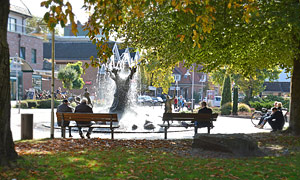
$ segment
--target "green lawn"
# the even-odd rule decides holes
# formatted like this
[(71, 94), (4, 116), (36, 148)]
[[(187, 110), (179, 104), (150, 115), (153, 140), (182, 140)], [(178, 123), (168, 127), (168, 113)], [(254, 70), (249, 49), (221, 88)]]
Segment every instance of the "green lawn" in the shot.
[(18, 161), (18, 168), (6, 169), (0, 169), (0, 179), (103, 179), (295, 179), (299, 179), (300, 175), (300, 153), (297, 151), (284, 156), (276, 156), (253, 158), (222, 159), (194, 157), (187, 155), (179, 154), (178, 151), (184, 151), (190, 145), (190, 141), (172, 141), (156, 140), (152, 141), (144, 140), (107, 140), (97, 139), (87, 140), (58, 139), (54, 140), (30, 141), (16, 143), (16, 149), (24, 159)]

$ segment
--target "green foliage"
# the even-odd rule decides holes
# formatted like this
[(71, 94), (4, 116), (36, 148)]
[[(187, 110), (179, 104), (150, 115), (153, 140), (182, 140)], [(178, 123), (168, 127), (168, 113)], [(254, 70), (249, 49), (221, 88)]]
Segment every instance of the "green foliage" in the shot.
[(73, 87), (73, 82), (77, 79), (78, 75), (76, 71), (73, 69), (69, 67), (65, 67), (65, 68), (59, 70), (58, 77), (58, 79), (62, 81), (63, 85), (63, 87), (69, 90), (71, 90)]
[(232, 102), (227, 102), (227, 103), (221, 106), (221, 115), (230, 115), (231, 114), (232, 106), (233, 106)]
[(224, 77), (223, 90), (222, 95), (221, 106), (222, 106), (227, 103), (230, 102), (232, 102), (231, 84), (231, 79), (229, 75), (226, 75), (225, 79)]
[(282, 103), (282, 107), (285, 108), (289, 109), (290, 99), (288, 98), (284, 98), (280, 96), (268, 95), (267, 97), (263, 98), (257, 98), (252, 100), (254, 101), (250, 101), (250, 106), (256, 109), (257, 110), (262, 110), (260, 109), (264, 108), (271, 109), (269, 108), (273, 107), (275, 101), (280, 102)]
[(27, 100), (28, 108), (35, 108), (39, 105), (37, 105), (37, 101), (33, 100)]
[(269, 102), (261, 101), (263, 102), (255, 101), (251, 101), (249, 102), (251, 107), (254, 108), (256, 108), (254, 109), (260, 111), (263, 109), (261, 108), (265, 108), (269, 109), (273, 107), (274, 102)]
[[(37, 101), (38, 105), (37, 108), (46, 108), (44, 109), (49, 108), (51, 108), (51, 99), (47, 99), (43, 100), (39, 100)], [(59, 100), (54, 100), (54, 108), (58, 108), (56, 107), (61, 104), (61, 101)]]
[(233, 115), (237, 115), (238, 107), (238, 88), (236, 87), (234, 87), (233, 98), (233, 107), (232, 111)]
[[(28, 108), (28, 104), (27, 101), (21, 101), (20, 108), (28, 109), (26, 108)], [(18, 106), (17, 105), (17, 107), (18, 107)]]
[(246, 104), (242, 103), (239, 103), (238, 106), (238, 112), (251, 112), (251, 108)]
[(58, 77), (63, 83), (63, 87), (70, 90), (73, 89), (82, 89), (84, 84), (84, 82), (81, 76), (83, 73), (82, 63), (83, 62), (79, 61), (73, 64), (69, 63), (65, 68), (59, 70)]
[(82, 89), (84, 84), (85, 84), (83, 80), (84, 79), (80, 77), (80, 78), (75, 79), (72, 83), (73, 83), (73, 89)]
[[(278, 66), (275, 66), (269, 69), (265, 69), (261, 70), (257, 69), (252, 76), (249, 76), (245, 77), (238, 74), (232, 74), (232, 80), (242, 93), (243, 92), (246, 96), (247, 101), (246, 103), (254, 96), (259, 95), (265, 88), (263, 84), (267, 78), (271, 81), (279, 78), (279, 73), (280, 75), (281, 71)], [(219, 69), (215, 70), (211, 73), (210, 74), (210, 78), (213, 84), (221, 86), (223, 85), (224, 78), (226, 72), (224, 68), (223, 69)], [(231, 73), (233, 73), (236, 71), (232, 70), (227, 70)]]
[(219, 107), (209, 107), (212, 109), (213, 113), (221, 114), (221, 108)]

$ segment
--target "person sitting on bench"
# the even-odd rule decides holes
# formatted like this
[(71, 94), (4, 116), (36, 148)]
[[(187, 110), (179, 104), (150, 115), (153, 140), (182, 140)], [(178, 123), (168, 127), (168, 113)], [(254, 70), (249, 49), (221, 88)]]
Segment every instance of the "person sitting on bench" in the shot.
[[(62, 104), (57, 107), (57, 112), (71, 112), (71, 113), (73, 112), (73, 108), (72, 108), (67, 104), (69, 103), (68, 100), (64, 99), (62, 102)], [(72, 137), (71, 132), (71, 127), (69, 127), (69, 125), (70, 121), (64, 121), (64, 122), (63, 126), (66, 127), (68, 126), (69, 132), (69, 137)], [(57, 121), (58, 126), (61, 126), (61, 121)]]
[[(212, 114), (212, 109), (211, 109), (207, 107), (207, 103), (204, 101), (202, 101), (201, 104), (201, 109), (199, 109), (198, 114)], [(197, 132), (198, 127), (204, 127), (213, 126), (211, 122), (197, 122), (196, 120), (195, 125), (195, 135)]]
[(274, 107), (273, 109), (272, 107), (272, 115), (269, 117), (265, 119), (269, 123), (273, 130), (270, 132), (276, 132), (274, 131), (282, 130), (285, 122), (283, 115), (281, 111)]
[[(88, 105), (87, 104), (87, 99), (83, 98), (81, 101), (81, 102), (77, 107), (76, 105), (75, 112), (76, 113), (93, 113), (93, 112), (92, 108)], [(84, 136), (82, 132), (82, 128), (80, 127), (84, 126), (88, 126), (89, 128), (87, 134), (86, 133), (87, 138), (90, 138), (91, 133), (93, 129), (94, 128), (90, 127), (92, 125), (91, 121), (76, 121), (78, 128), (79, 134), (82, 139), (84, 139)]]

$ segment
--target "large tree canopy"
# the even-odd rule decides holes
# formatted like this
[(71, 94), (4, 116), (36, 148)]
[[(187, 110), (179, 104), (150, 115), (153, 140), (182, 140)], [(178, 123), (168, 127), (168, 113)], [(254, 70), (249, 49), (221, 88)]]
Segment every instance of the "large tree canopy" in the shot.
[[(255, 96), (260, 94), (265, 88), (263, 85), (266, 79), (268, 79), (271, 81), (278, 79), (281, 72), (281, 70), (276, 66), (271, 69), (264, 69), (260, 70), (258, 69), (255, 71), (256, 73), (247, 77), (243, 76), (239, 74), (236, 74), (228, 69), (227, 70), (227, 74), (231, 74), (232, 80), (234, 82), (235, 86), (239, 88), (241, 93), (242, 92), (246, 95), (245, 99), (246, 103)], [(221, 69), (213, 70), (210, 74), (210, 80), (211, 80), (213, 84), (218, 85), (222, 87), (225, 76), (226, 70), (227, 69), (223, 68)]]
[[(150, 0), (132, 1), (84, 0), (84, 8), (92, 13), (85, 27), (91, 40), (96, 43), (99, 50), (98, 55), (103, 62), (111, 55), (111, 51), (105, 42), (112, 33), (116, 32), (127, 44), (145, 50), (145, 55), (142, 63), (149, 67), (154, 72), (154, 76), (161, 76), (162, 71), (164, 77), (170, 77), (172, 69), (178, 62), (184, 61), (186, 66), (196, 63), (201, 65), (208, 71), (227, 66), (232, 70), (239, 74), (247, 77), (255, 74), (257, 70), (271, 68), (278, 65), (287, 68), (294, 68), (299, 64), (300, 30), (299, 0), (229, 0), (225, 1), (209, 0)], [(76, 27), (70, 2), (65, 3), (61, 0), (48, 0), (41, 4), (50, 8), (50, 12), (44, 16), (51, 28), (58, 23), (62, 25), (66, 24), (66, 17), (69, 16), (75, 33)], [(300, 109), (295, 99), (299, 98), (293, 91), (297, 92), (300, 87), (295, 79), (299, 76), (293, 71), (291, 115), (291, 127), (300, 135), (300, 121), (295, 118), (300, 116)], [(97, 59), (92, 59), (91, 65), (97, 64)], [(103, 34), (106, 38), (100, 39), (96, 37)]]

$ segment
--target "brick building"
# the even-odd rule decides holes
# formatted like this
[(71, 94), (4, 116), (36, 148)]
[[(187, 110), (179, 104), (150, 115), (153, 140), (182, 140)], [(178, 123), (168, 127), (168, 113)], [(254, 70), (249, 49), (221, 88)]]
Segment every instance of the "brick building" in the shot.
[[(199, 98), (199, 100), (202, 100), (206, 95), (206, 90), (208, 90), (209, 83), (208, 80), (208, 74), (207, 74), (203, 72), (198, 72), (196, 71), (201, 70), (202, 66), (195, 65), (194, 69), (194, 73), (192, 72), (193, 70), (193, 66), (188, 69), (183, 66), (183, 63), (180, 63), (178, 67), (175, 67), (173, 71), (173, 75), (176, 83), (172, 83), (171, 87), (170, 88), (170, 95), (174, 96), (173, 95), (175, 89), (176, 96), (180, 96), (181, 95), (187, 100), (191, 100), (192, 98), (192, 88), (194, 92), (194, 99)], [(216, 95), (219, 94), (218, 89), (219, 88), (215, 87), (216, 92), (215, 93)]]
[[(55, 54), (56, 74), (59, 69), (63, 68), (69, 63), (75, 63), (81, 61), (83, 65), (83, 69), (85, 63), (90, 63), (90, 57), (92, 56), (97, 57), (97, 52), (96, 45), (92, 44), (92, 43), (87, 37), (81, 36), (55, 36)], [(82, 77), (85, 83), (83, 89), (74, 89), (70, 91), (78, 96), (83, 93), (85, 87), (87, 87), (91, 95), (95, 94), (97, 87), (97, 78), (99, 70), (99, 67), (93, 68), (95, 67), (90, 67), (87, 69), (85, 69), (85, 72)], [(44, 51), (44, 59), (51, 59), (52, 45), (51, 41), (51, 37), (49, 37), (49, 42), (44, 42), (43, 47)], [(42, 82), (44, 88), (42, 89), (50, 90), (50, 85), (51, 81), (50, 77), (49, 79), (44, 78)], [(61, 81), (55, 78), (54, 86), (54, 90), (61, 86), (63, 92), (67, 90), (64, 89)]]
[[(16, 0), (11, 1), (10, 10), (8, 21), (8, 27), (7, 38), (11, 60), (12, 59), (18, 58), (22, 64), (22, 69), (18, 70), (11, 64), (10, 82), (11, 86), (11, 99), (16, 99), (16, 89), (18, 89), (19, 99), (24, 98), (25, 90), (32, 88), (41, 89), (41, 76), (37, 75), (34, 71), (37, 70), (42, 69), (43, 63), (43, 39), (39, 37), (33, 36), (27, 33), (33, 31), (26, 26), (26, 19), (32, 17), (30, 12), (26, 6), (23, 2)], [(16, 87), (18, 81), (18, 88)]]

